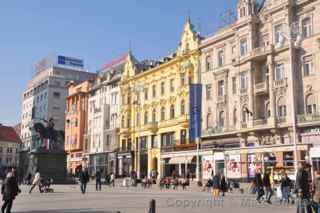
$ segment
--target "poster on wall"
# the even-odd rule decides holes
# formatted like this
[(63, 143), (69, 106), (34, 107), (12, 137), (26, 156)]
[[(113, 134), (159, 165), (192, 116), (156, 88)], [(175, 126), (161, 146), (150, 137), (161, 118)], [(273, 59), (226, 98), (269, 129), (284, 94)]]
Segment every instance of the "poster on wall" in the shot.
[(248, 177), (250, 178), (254, 178), (256, 173), (256, 155), (254, 154), (249, 154), (248, 157)]
[(227, 177), (230, 178), (241, 178), (241, 166), (240, 155), (229, 155), (229, 160), (227, 164)]
[(213, 174), (214, 166), (214, 157), (212, 156), (203, 156), (202, 159), (202, 171), (203, 179), (210, 179), (212, 174)]

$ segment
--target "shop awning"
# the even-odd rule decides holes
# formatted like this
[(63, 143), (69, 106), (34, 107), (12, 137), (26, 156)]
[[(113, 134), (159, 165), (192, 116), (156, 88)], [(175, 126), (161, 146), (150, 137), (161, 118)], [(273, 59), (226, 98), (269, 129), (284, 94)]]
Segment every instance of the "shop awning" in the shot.
[(180, 156), (182, 157), (173, 157), (169, 160), (168, 164), (183, 164), (187, 163), (190, 164), (193, 158), (193, 156), (184, 156), (186, 157)]

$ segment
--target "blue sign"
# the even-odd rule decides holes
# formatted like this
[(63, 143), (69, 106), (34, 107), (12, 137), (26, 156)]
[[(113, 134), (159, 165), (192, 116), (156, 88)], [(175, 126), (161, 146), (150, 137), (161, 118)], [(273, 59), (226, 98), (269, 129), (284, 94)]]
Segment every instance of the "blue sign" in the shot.
[(68, 57), (64, 56), (58, 56), (58, 64), (61, 65), (76, 67), (83, 68), (84, 66), (83, 60), (75, 58)]
[(201, 137), (201, 116), (202, 102), (202, 85), (200, 84), (190, 84), (190, 102), (189, 100), (190, 106), (189, 125), (190, 139), (193, 140), (194, 140)]

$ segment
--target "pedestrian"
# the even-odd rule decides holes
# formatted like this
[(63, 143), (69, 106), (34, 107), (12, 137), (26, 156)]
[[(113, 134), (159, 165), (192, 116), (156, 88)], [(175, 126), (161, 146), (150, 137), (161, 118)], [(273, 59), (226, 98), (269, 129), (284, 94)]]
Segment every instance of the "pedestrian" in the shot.
[(316, 171), (316, 172), (314, 180), (314, 196), (313, 198), (315, 202), (319, 205), (320, 205), (320, 170)]
[(115, 187), (115, 179), (114, 174), (115, 173), (111, 172), (110, 177), (110, 186)]
[(96, 183), (96, 191), (101, 191), (101, 184), (102, 186), (101, 180), (102, 176), (101, 178), (101, 171), (99, 170), (98, 169), (95, 175)]
[(280, 202), (286, 201), (288, 205), (290, 202), (291, 194), (292, 182), (291, 180), (286, 173), (284, 173), (281, 179), (281, 183), (280, 187), (282, 196)]
[(43, 192), (41, 186), (41, 177), (40, 173), (38, 169), (36, 169), (36, 172), (34, 178), (32, 182), (32, 185), (29, 191), (29, 194), (31, 194), (33, 190), (37, 185), (39, 188), (40, 193), (42, 193)]
[(213, 198), (218, 198), (220, 194), (221, 184), (221, 178), (219, 173), (215, 173), (217, 174), (213, 176), (212, 182), (213, 194)]
[(226, 193), (228, 189), (228, 185), (225, 177), (223, 173), (221, 176), (221, 185), (220, 183), (221, 187), (220, 185), (221, 188), (222, 196), (225, 196), (225, 191)]
[(306, 208), (307, 213), (312, 213), (311, 196), (310, 186), (309, 177), (310, 167), (312, 167), (308, 164), (301, 163), (299, 166), (298, 171), (296, 177), (296, 191), (298, 195), (297, 209), (297, 213), (304, 213)]
[(265, 191), (266, 201), (267, 203), (272, 204), (271, 202), (271, 198), (273, 194), (272, 186), (271, 185), (271, 181), (270, 172), (268, 171), (264, 174), (263, 179), (263, 183)]
[(256, 188), (257, 197), (256, 199), (258, 202), (259, 204), (261, 201), (261, 199), (265, 193), (264, 194), (263, 183), (261, 172), (262, 171), (258, 170), (255, 176), (255, 180)]
[(86, 192), (87, 183), (89, 182), (89, 175), (87, 169), (83, 168), (80, 172), (79, 174), (80, 186), (82, 194), (85, 194)]
[(13, 202), (15, 198), (21, 191), (18, 186), (18, 184), (16, 176), (16, 172), (14, 168), (13, 167), (10, 173), (9, 171), (2, 185), (1, 190), (2, 198), (4, 202), (3, 203), (1, 210), (2, 213), (11, 213)]

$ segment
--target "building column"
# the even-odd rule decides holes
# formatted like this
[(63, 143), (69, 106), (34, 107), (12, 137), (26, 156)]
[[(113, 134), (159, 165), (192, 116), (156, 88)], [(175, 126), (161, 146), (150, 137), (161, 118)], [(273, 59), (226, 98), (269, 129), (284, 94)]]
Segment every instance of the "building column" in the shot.
[(269, 101), (270, 113), (270, 117), (268, 122), (273, 126), (275, 126), (276, 122), (276, 104), (275, 95), (273, 91), (274, 75), (274, 63), (273, 56), (271, 55), (269, 55), (267, 60), (268, 70), (268, 75), (269, 93)]

